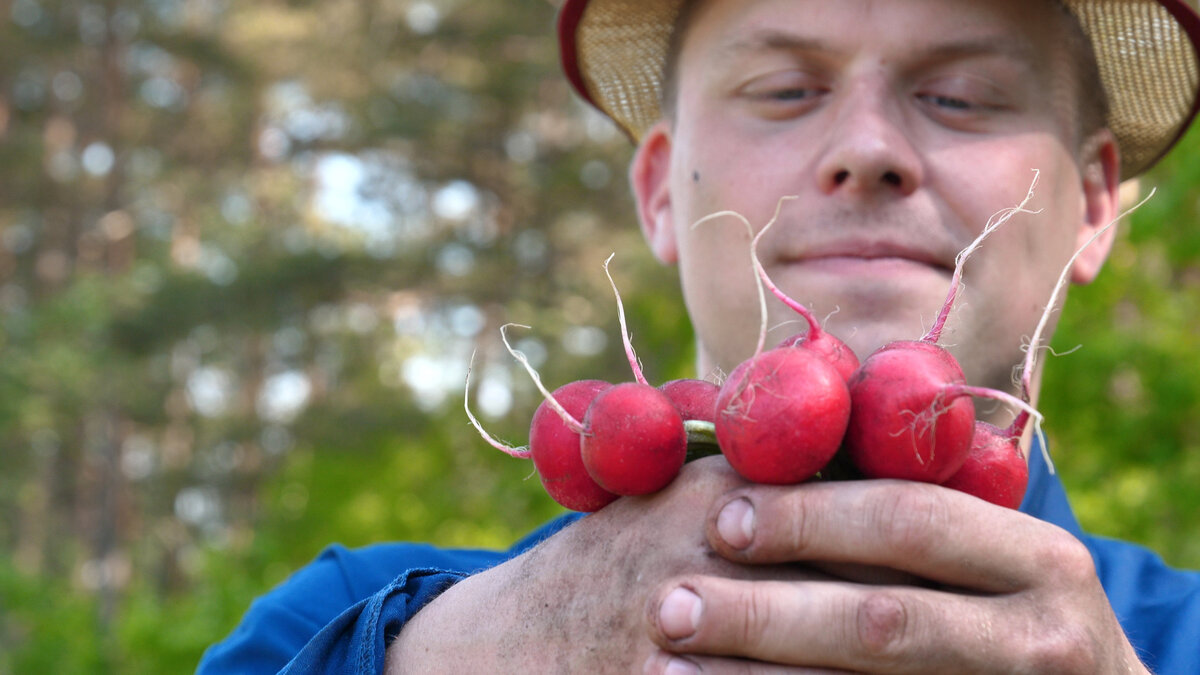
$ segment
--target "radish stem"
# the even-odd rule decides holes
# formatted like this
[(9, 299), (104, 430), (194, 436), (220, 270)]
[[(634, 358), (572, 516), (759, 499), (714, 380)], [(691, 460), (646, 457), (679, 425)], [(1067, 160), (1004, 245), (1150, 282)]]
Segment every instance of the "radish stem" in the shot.
[(526, 369), (538, 390), (542, 393), (546, 401), (556, 412), (571, 431), (582, 434), (585, 430), (584, 425), (568, 412), (553, 396), (543, 384), (539, 375), (529, 362), (525, 354), (513, 348), (507, 337), (507, 328), (514, 327), (529, 329), (531, 327), (521, 324), (510, 323), (502, 325), (500, 330), (503, 343), (511, 355)]
[(615, 296), (618, 309), (618, 315), (625, 352), (636, 381), (641, 384), (648, 385), (641, 366), (632, 344), (632, 339), (627, 327), (622, 299), (609, 269), (610, 262), (615, 256), (614, 252), (603, 263), (604, 271), (612, 287)]
[[(785, 196), (779, 200), (775, 215), (753, 238), (751, 242), (751, 257), (754, 268), (762, 282), (773, 295), (788, 307), (802, 316), (809, 323), (809, 336), (811, 340), (819, 336), (822, 330), (814, 314), (804, 305), (794, 300), (783, 292), (770, 278), (762, 264), (757, 254), (758, 243), (763, 236), (776, 223), (783, 201), (797, 198), (794, 196)], [(765, 338), (765, 330), (764, 336), (760, 338), (760, 348)]]
[(1022, 393), (1026, 399), (1030, 398), (1032, 387), (1032, 379), (1037, 352), (1041, 350), (1039, 344), (1048, 325), (1050, 318), (1066, 287), (1073, 264), (1082, 253), (1120, 220), (1145, 204), (1155, 194), (1156, 189), (1152, 188), (1142, 200), (1122, 213), (1097, 231), (1073, 254), (1064, 267), (1045, 310), (1030, 340), (1026, 353), (1026, 358), (1022, 368), (1021, 385)]
[[(1021, 369), (1020, 387), (1023, 398), (1031, 400), (1032, 382), (1037, 353), (1044, 348), (1039, 344), (1048, 325), (1050, 317), (1058, 304), (1062, 293), (1066, 287), (1073, 264), (1082, 253), (1120, 220), (1145, 204), (1156, 193), (1156, 188), (1152, 188), (1146, 196), (1133, 206), (1117, 215), (1114, 219), (1098, 230), (1076, 251), (1064, 266), (1044, 312), (1026, 348), (1026, 357)], [(1039, 439), (1039, 446), (1050, 475), (1057, 473), (1049, 453), (1044, 432), (1039, 419), (1035, 424), (1035, 433)]]
[(921, 341), (937, 344), (940, 340), (942, 332), (962, 286), (962, 275), (966, 260), (979, 248), (988, 236), (1018, 213), (1039, 213), (1040, 211), (1031, 211), (1024, 208), (1032, 197), (1040, 175), (1039, 171), (1034, 169), (1034, 177), (1023, 201), (1015, 207), (1004, 209), (992, 215), (982, 231), (973, 242), (956, 255), (955, 266), (948, 295), (933, 325)]
[(948, 394), (953, 395), (966, 395), (1000, 401), (1009, 405), (1021, 411), (1034, 419), (1036, 424), (1040, 425), (1043, 418), (1042, 414), (1038, 411), (1028, 402), (1009, 393), (999, 390), (963, 384), (948, 386)]
[[(768, 318), (765, 291), (762, 284), (756, 276), (756, 285), (760, 311), (761, 322), (758, 342), (754, 353), (755, 357), (762, 352), (765, 344), (765, 336), (767, 329)], [(733, 217), (743, 222), (753, 241), (753, 226), (745, 217), (736, 211), (727, 210), (713, 213), (703, 217), (692, 224), (691, 228), (694, 229), (703, 223), (723, 217)]]
[(810, 330), (820, 331), (815, 318), (807, 308), (789, 298), (770, 280), (757, 256), (757, 244), (762, 235), (777, 222), (784, 202), (798, 199), (796, 195), (785, 195), (778, 200), (775, 211), (772, 217), (757, 234), (749, 220), (736, 211), (721, 211), (710, 214), (696, 221), (690, 226), (694, 229), (703, 223), (722, 217), (734, 217), (744, 224), (751, 238), (750, 251), (753, 268), (756, 274), (756, 285), (760, 307), (761, 324), (757, 343), (753, 358), (761, 354), (765, 347), (765, 340), (768, 327), (768, 316), (764, 284), (774, 295), (788, 306), (799, 313), (809, 322)]

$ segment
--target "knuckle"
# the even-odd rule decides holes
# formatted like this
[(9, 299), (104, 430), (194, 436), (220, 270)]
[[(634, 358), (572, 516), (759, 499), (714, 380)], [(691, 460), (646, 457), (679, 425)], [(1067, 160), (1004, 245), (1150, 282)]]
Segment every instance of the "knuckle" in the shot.
[(1096, 577), (1095, 563), (1089, 551), (1084, 544), (1070, 534), (1063, 532), (1058, 536), (1050, 538), (1044, 545), (1043, 558), (1046, 568), (1062, 584), (1077, 585), (1090, 582)]
[(864, 655), (876, 661), (892, 661), (903, 651), (910, 631), (909, 612), (903, 601), (896, 595), (883, 591), (873, 591), (867, 593), (858, 604), (855, 614), (855, 635)]
[(1078, 627), (1074, 628), (1063, 626), (1035, 641), (1031, 650), (1028, 671), (1038, 673), (1091, 673), (1100, 672), (1100, 667), (1096, 642), (1086, 630)]
[(945, 530), (949, 515), (949, 509), (941, 492), (928, 486), (912, 484), (900, 486), (889, 493), (887, 498), (880, 500), (875, 516), (878, 532), (883, 544), (897, 555), (912, 559), (920, 559), (934, 550), (939, 545), (938, 538)]
[(815, 510), (790, 500), (786, 502), (788, 517), (787, 521), (789, 525), (788, 542), (792, 554), (802, 554), (808, 550), (819, 534), (815, 533), (816, 519), (812, 514)]
[(740, 644), (748, 646), (758, 645), (762, 643), (772, 622), (772, 605), (770, 595), (764, 589), (762, 584), (754, 584), (743, 596), (739, 614), (741, 618), (738, 637)]

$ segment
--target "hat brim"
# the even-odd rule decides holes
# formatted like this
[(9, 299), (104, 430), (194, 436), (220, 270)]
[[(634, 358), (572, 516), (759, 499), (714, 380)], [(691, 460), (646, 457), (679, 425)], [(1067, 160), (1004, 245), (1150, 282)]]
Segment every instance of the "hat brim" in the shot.
[[(1091, 43), (1109, 102), (1108, 124), (1120, 149), (1122, 179), (1137, 176), (1154, 164), (1180, 139), (1200, 109), (1200, 15), (1182, 0), (1061, 0), (1077, 18)], [(635, 142), (661, 118), (661, 81), (674, 24), (683, 0), (566, 0), (559, 14), (558, 33), (563, 70), (578, 94), (613, 120)]]

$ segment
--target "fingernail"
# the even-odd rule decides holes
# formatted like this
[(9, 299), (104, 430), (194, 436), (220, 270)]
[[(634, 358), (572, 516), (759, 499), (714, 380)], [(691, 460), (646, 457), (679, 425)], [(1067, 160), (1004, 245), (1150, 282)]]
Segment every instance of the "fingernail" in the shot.
[(701, 616), (702, 604), (700, 597), (690, 590), (683, 587), (677, 587), (664, 598), (659, 609), (659, 623), (664, 635), (668, 638), (674, 640), (689, 637), (695, 633)]
[(731, 547), (738, 550), (746, 548), (752, 542), (754, 533), (754, 509), (751, 503), (746, 498), (739, 498), (726, 505), (720, 512), (717, 519), (717, 531), (721, 538)]
[(661, 652), (657, 652), (649, 657), (645, 663), (643, 672), (650, 674), (677, 675), (699, 675), (701, 669), (694, 662), (677, 656)]
[(688, 660), (678, 657), (672, 656), (664, 669), (664, 675), (699, 675), (700, 671), (696, 664)]

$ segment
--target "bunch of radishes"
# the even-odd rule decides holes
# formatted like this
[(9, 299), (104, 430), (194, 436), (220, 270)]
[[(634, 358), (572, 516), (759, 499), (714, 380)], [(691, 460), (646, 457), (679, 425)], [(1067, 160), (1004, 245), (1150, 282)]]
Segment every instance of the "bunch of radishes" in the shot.
[[(626, 330), (623, 306), (615, 284), (609, 274), (617, 299), (623, 342), (636, 381), (614, 384), (599, 380), (582, 380), (569, 383), (550, 393), (524, 355), (510, 347), (504, 326), (501, 335), (510, 352), (527, 370), (545, 398), (532, 417), (528, 447), (513, 448), (491, 438), (467, 408), (467, 414), (482, 436), (496, 447), (513, 456), (532, 459), (547, 493), (559, 504), (576, 511), (595, 511), (621, 496), (647, 495), (662, 489), (675, 478), (688, 457), (689, 430), (698, 434), (692, 441), (693, 446), (704, 446), (705, 432), (713, 426), (718, 385), (704, 380), (680, 378), (654, 388), (645, 378)], [(606, 275), (612, 255), (605, 262)]]
[[(757, 244), (780, 212), (755, 235), (749, 222), (734, 212), (720, 212), (700, 221), (733, 215), (751, 231), (751, 258), (758, 280), (763, 323), (755, 354), (735, 368), (720, 386), (703, 380), (676, 380), (655, 388), (645, 380), (629, 339), (619, 293), (617, 298), (623, 341), (636, 381), (618, 384), (595, 380), (576, 381), (550, 393), (520, 351), (509, 350), (525, 367), (546, 398), (533, 415), (528, 447), (513, 448), (492, 439), (466, 410), (478, 430), (490, 443), (514, 456), (532, 459), (548, 494), (561, 505), (576, 511), (595, 511), (618, 497), (654, 493), (673, 481), (692, 450), (700, 456), (714, 443), (737, 473), (755, 483), (788, 484), (835, 476), (834, 466), (851, 465), (849, 476), (904, 479), (941, 484), (1014, 509), (1023, 498), (1029, 472), (1019, 444), (1030, 418), (1040, 424), (1041, 416), (1030, 404), (1030, 381), (1041, 336), (1075, 259), (1069, 261), (1027, 349), (1019, 398), (1001, 391), (967, 385), (961, 366), (938, 342), (961, 285), (963, 264), (989, 234), (1025, 207), (1032, 195), (1036, 177), (1024, 202), (993, 217), (973, 244), (960, 252), (946, 302), (929, 332), (919, 340), (897, 341), (881, 347), (861, 362), (846, 344), (822, 328), (812, 313), (775, 287), (757, 258)], [(764, 350), (766, 319), (764, 287), (807, 320), (808, 330), (787, 339), (772, 349)], [(1016, 418), (1006, 430), (975, 419), (973, 397), (1001, 400), (1017, 410)]]

